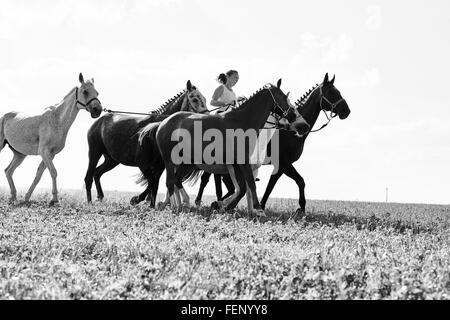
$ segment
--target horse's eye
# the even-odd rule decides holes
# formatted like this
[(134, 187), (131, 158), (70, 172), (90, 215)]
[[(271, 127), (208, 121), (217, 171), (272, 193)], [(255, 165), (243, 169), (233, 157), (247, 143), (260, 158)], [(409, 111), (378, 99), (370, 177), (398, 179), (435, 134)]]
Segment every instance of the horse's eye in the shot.
[(88, 90), (83, 90), (82, 93), (83, 95), (87, 96), (89, 94)]

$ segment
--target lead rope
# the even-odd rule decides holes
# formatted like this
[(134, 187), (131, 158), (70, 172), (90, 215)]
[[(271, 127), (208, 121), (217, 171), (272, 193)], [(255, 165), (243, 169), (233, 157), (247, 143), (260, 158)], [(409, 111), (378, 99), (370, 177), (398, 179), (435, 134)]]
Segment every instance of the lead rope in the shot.
[(144, 113), (134, 112), (118, 111), (108, 109), (104, 108), (103, 111), (112, 114), (123, 114), (140, 115), (145, 115), (147, 116), (155, 114), (153, 113)]

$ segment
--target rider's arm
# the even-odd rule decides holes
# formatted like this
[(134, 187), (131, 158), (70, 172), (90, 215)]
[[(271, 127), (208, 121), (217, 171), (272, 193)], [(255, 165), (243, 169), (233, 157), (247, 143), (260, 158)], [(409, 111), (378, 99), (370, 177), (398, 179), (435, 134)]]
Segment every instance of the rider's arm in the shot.
[(219, 86), (215, 91), (213, 95), (212, 99), (210, 103), (213, 106), (218, 107), (222, 107), (228, 105), (225, 103), (217, 100), (222, 96), (224, 90), (223, 86)]

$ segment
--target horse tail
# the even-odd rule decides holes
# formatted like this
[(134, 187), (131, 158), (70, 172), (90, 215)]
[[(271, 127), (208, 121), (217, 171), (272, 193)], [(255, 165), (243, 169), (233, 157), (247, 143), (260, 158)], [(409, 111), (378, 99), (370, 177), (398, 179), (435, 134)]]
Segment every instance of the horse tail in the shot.
[[(142, 158), (145, 162), (149, 171), (148, 174), (156, 175), (157, 176), (161, 174), (164, 169), (164, 164), (158, 147), (156, 141), (156, 133), (159, 126), (161, 122), (154, 122), (148, 124), (143, 128), (138, 131), (138, 149), (140, 154)], [(137, 175), (136, 183), (141, 185), (147, 187), (149, 182), (145, 176), (142, 172)], [(161, 173), (159, 173), (159, 169), (162, 169)]]
[(161, 122), (154, 122), (150, 123), (143, 128), (139, 130), (138, 135), (139, 133), (139, 136), (138, 141), (141, 146), (144, 140), (144, 139), (149, 138), (154, 140), (155, 141), (156, 137), (156, 133), (159, 126)]
[(2, 150), (6, 143), (4, 129), (5, 118), (4, 116), (0, 118), (0, 151)]
[(138, 175), (137, 173), (137, 178), (135, 182), (137, 184), (141, 185), (145, 187), (147, 187), (148, 183), (148, 181), (146, 177), (145, 178), (144, 174), (140, 173)]
[(190, 186), (194, 186), (202, 175), (204, 171), (196, 167), (195, 167), (185, 175), (182, 180), (184, 182), (188, 182)]

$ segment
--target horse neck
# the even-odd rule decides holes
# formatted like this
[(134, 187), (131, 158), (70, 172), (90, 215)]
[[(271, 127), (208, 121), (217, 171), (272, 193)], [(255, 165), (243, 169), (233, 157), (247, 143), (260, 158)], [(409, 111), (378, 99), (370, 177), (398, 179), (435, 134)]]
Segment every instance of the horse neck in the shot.
[(162, 114), (163, 115), (170, 115), (175, 113), (181, 110), (182, 105), (184, 100), (186, 97), (186, 93), (182, 95), (177, 99), (168, 105), (166, 109)]
[(64, 132), (67, 132), (70, 128), (75, 120), (78, 114), (79, 110), (77, 106), (76, 96), (77, 88), (71, 89), (71, 91), (56, 108), (54, 112), (57, 116), (58, 122), (59, 127), (63, 129)]
[(273, 102), (269, 92), (265, 90), (258, 94), (246, 102), (240, 107), (238, 109), (226, 114), (225, 113), (225, 118), (231, 118), (240, 121), (243, 129), (253, 128), (254, 129), (259, 129), (263, 127), (267, 120), (272, 110), (273, 106)]
[(319, 116), (321, 110), (320, 103), (320, 94), (319, 89), (317, 89), (312, 92), (310, 96), (302, 107), (299, 111), (300, 113), (306, 121), (310, 126), (312, 128), (313, 128)]

